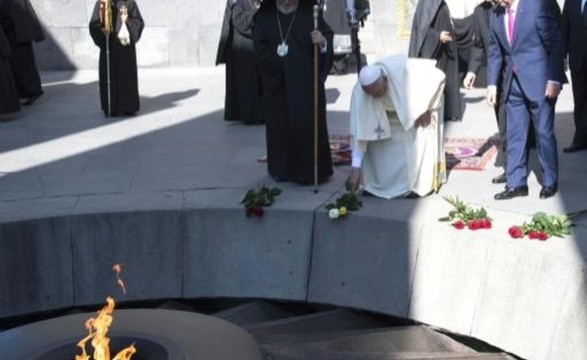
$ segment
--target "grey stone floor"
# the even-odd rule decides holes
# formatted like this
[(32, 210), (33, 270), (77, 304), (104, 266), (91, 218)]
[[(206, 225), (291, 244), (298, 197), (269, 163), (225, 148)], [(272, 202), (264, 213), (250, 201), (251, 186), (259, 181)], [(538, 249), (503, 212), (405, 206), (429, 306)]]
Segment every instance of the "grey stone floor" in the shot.
[[(345, 222), (330, 222), (321, 206), (341, 192), (350, 167), (336, 167), (334, 177), (314, 194), (313, 188), (286, 183), (278, 184), (284, 191), (272, 207), (289, 221), (295, 209), (305, 222), (303, 227), (297, 218), (288, 223), (293, 234), (312, 228), (316, 232), (298, 236), (314, 242), (311, 280), (300, 282), (307, 301), (363, 308), (407, 317), (481, 339), (532, 359), (577, 358), (560, 354), (585, 354), (584, 332), (587, 316), (585, 310), (586, 218), (579, 219), (571, 237), (544, 242), (511, 240), (507, 234), (508, 227), (527, 221), (536, 210), (557, 214), (587, 209), (587, 196), (582, 186), (587, 178), (586, 153), (560, 154), (560, 192), (551, 199), (540, 201), (535, 152), (531, 153), (533, 171), (529, 176), (530, 196), (497, 203), (492, 196), (503, 188), (489, 181), (502, 170), (492, 163), (483, 171), (452, 171), (439, 194), (416, 200), (364, 198), (364, 208)], [(237, 209), (246, 190), (261, 182), (275, 185), (256, 158), (265, 153), (264, 127), (223, 122), (224, 68), (189, 69), (140, 69), (141, 113), (131, 118), (104, 118), (99, 106), (97, 72), (42, 73), (45, 94), (33, 108), (25, 108), (15, 120), (0, 122), (0, 223), (65, 215), (92, 214), (145, 210), (209, 209)], [(495, 135), (496, 125), (491, 111), (484, 102), (484, 90), (463, 91), (466, 107), (464, 121), (446, 124), (446, 136), (485, 138)], [(483, 232), (459, 232), (435, 221), (451, 209), (441, 196), (456, 195), (471, 205), (484, 206), (494, 221), (494, 229)], [(327, 83), (330, 134), (346, 134), (350, 93), (356, 74), (330, 77)], [(567, 85), (557, 106), (556, 129), (560, 150), (570, 142), (572, 134), (572, 95)], [(226, 227), (221, 211), (212, 224), (223, 224), (233, 238), (240, 237), (241, 221)], [(282, 258), (292, 258), (291, 252), (283, 251)], [(325, 216), (311, 216), (316, 209)], [(272, 240), (264, 227), (263, 237)]]
[[(140, 69), (141, 112), (137, 116), (128, 118), (104, 118), (98, 104), (97, 73), (92, 71), (73, 73), (43, 73), (45, 94), (35, 106), (23, 110), (16, 120), (0, 122), (0, 221), (4, 221), (92, 211), (183, 207), (191, 191), (232, 189), (245, 190), (260, 182), (272, 184), (263, 165), (254, 160), (264, 153), (264, 127), (222, 121), (224, 88), (223, 67), (191, 69)], [(532, 171), (529, 178), (530, 196), (503, 202), (495, 202), (492, 196), (502, 188), (489, 183), (490, 178), (501, 171), (492, 163), (483, 171), (452, 171), (440, 195), (457, 195), (465, 201), (508, 213), (527, 215), (537, 211), (567, 213), (587, 208), (587, 197), (581, 187), (587, 174), (587, 162), (583, 161), (585, 153), (560, 154), (560, 193), (552, 199), (539, 201), (536, 154), (532, 152)], [(463, 91), (466, 107), (464, 121), (446, 124), (446, 137), (491, 137), (497, 132), (492, 113), (484, 101), (484, 89)], [(330, 134), (345, 134), (347, 130), (348, 104), (355, 74), (332, 76), (327, 81), (328, 103)], [(572, 94), (567, 85), (557, 107), (556, 129), (560, 148), (569, 144), (572, 134)], [(345, 166), (335, 168), (335, 175), (330, 182), (320, 187), (320, 192), (330, 194), (340, 190), (349, 168)], [(387, 211), (402, 216), (401, 200), (385, 201), (368, 198), (368, 203), (376, 203)], [(417, 207), (443, 203), (439, 195), (434, 196), (414, 202)], [(290, 184), (280, 184), (282, 188), (305, 192), (313, 189)]]

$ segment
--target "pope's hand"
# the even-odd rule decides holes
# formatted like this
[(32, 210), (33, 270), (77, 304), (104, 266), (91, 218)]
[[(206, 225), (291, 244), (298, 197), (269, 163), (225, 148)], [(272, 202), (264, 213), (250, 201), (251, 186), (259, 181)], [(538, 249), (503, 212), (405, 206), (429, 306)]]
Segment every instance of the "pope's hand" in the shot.
[(464, 87), (468, 89), (472, 89), (476, 78), (476, 76), (474, 73), (470, 72), (468, 72), (463, 81), (463, 83)]
[(345, 189), (351, 193), (356, 193), (360, 186), (361, 180), (361, 169), (356, 167), (352, 167), (351, 172), (345, 183)]
[(419, 117), (415, 122), (415, 127), (422, 127), (424, 128), (430, 125), (432, 119), (431, 112), (427, 111)]
[(489, 106), (494, 107), (495, 107), (497, 103), (496, 98), (497, 100), (497, 89), (494, 87), (488, 87), (487, 90), (486, 100)]

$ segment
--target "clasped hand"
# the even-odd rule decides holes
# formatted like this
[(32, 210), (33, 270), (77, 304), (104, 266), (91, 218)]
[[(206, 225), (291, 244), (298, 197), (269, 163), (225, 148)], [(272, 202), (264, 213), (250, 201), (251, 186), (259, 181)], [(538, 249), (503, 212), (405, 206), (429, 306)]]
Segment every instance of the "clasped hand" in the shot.
[(443, 44), (448, 42), (452, 42), (453, 40), (452, 35), (451, 37), (450, 32), (446, 31), (441, 31), (439, 38), (439, 39)]
[(545, 97), (550, 100), (553, 100), (557, 98), (560, 93), (561, 89), (561, 88), (560, 84), (553, 82), (549, 81), (547, 84), (545, 91)]

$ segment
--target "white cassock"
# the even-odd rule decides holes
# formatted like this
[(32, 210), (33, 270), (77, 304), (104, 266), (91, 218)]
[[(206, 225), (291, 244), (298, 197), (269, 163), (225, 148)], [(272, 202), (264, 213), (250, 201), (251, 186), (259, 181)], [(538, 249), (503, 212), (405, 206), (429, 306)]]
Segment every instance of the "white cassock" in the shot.
[[(443, 72), (435, 67), (435, 60), (423, 59), (409, 59), (403, 55), (394, 55), (375, 63), (386, 73), (388, 80), (388, 91), (383, 97), (375, 98), (365, 93), (358, 82), (354, 87), (351, 101), (350, 118), (351, 145), (353, 152), (353, 166), (362, 167), (364, 189), (376, 196), (389, 199), (406, 195), (411, 192), (424, 196), (439, 189), (440, 185), (446, 181), (446, 172), (443, 133), (442, 110), (445, 76)], [(414, 127), (415, 120), (427, 111), (431, 111), (432, 121), (428, 128)]]

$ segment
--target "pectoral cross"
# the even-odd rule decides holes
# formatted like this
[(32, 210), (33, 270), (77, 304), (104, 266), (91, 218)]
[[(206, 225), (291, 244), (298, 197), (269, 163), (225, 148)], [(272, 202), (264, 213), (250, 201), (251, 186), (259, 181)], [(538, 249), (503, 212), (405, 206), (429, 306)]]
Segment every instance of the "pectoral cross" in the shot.
[(378, 127), (374, 130), (377, 134), (378, 139), (381, 139), (382, 134), (386, 131), (380, 126), (382, 125), (378, 124)]

